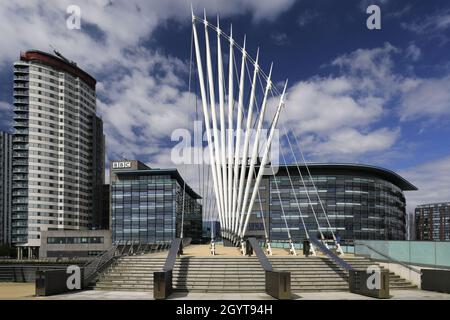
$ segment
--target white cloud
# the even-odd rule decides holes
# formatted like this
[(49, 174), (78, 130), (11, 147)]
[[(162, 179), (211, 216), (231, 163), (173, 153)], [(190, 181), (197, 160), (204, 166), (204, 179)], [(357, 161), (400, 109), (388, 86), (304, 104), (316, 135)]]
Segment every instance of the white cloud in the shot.
[(419, 190), (406, 193), (407, 207), (408, 212), (412, 212), (417, 205), (436, 202), (446, 202), (450, 201), (450, 156), (447, 156), (440, 159), (428, 162), (405, 170), (399, 171), (399, 174), (416, 186)]
[(393, 62), (391, 56), (400, 50), (387, 43), (383, 47), (371, 49), (360, 49), (348, 54), (340, 56), (332, 62), (332, 66), (339, 66), (339, 74), (326, 77), (315, 77), (295, 84), (289, 89), (285, 108), (282, 116), (286, 121), (287, 127), (291, 129), (302, 138), (302, 145), (309, 155), (318, 161), (332, 160), (357, 161), (372, 153), (389, 150), (400, 138), (400, 129), (396, 127), (387, 127), (381, 123), (386, 113), (385, 109), (393, 91), (392, 85), (398, 81), (398, 77), (392, 72)]
[(307, 10), (298, 16), (297, 22), (300, 27), (303, 27), (309, 24), (319, 17), (319, 12)]
[[(17, 58), (19, 51), (32, 48), (48, 51), (50, 43), (63, 52), (70, 53), (70, 57), (92, 72), (99, 71), (123, 60), (123, 50), (138, 45), (140, 40), (149, 35), (160, 25), (170, 19), (187, 24), (190, 24), (190, 4), (192, 3), (197, 15), (203, 15), (203, 7), (213, 18), (219, 11), (222, 16), (241, 15), (247, 13), (251, 14), (256, 22), (262, 19), (273, 19), (292, 5), (294, 0), (280, 0), (276, 1), (262, 0), (246, 0), (214, 1), (201, 0), (187, 1), (173, 0), (147, 1), (143, 0), (125, 1), (52, 0), (48, 1), (34, 1), (4, 2), (0, 8), (0, 29), (2, 33), (0, 40), (1, 55), (0, 63), (8, 63)], [(66, 28), (66, 7), (72, 4), (77, 4), (81, 9), (81, 24), (82, 30), (70, 30)], [(103, 41), (90, 37), (82, 28), (93, 24), (105, 37)]]
[[(401, 142), (401, 132), (398, 121), (423, 120), (425, 125), (431, 120), (446, 121), (450, 115), (450, 76), (435, 78), (407, 77), (394, 71), (394, 56), (401, 54), (403, 50), (386, 43), (381, 47), (370, 49), (359, 49), (335, 58), (331, 65), (339, 68), (339, 74), (326, 77), (316, 77), (294, 84), (288, 91), (287, 104), (282, 118), (287, 119), (287, 127), (302, 137), (304, 147), (310, 155), (319, 161), (330, 160), (346, 160), (357, 161), (361, 159), (367, 159), (368, 155), (383, 151), (383, 162), (389, 157), (398, 157), (400, 153), (396, 148)], [(420, 49), (412, 44), (403, 51), (412, 60), (420, 58)], [(382, 122), (389, 113), (391, 119), (396, 114), (389, 128)]]
[(290, 42), (288, 38), (287, 34), (283, 33), (273, 33), (272, 35), (271, 33), (271, 38), (276, 45), (279, 46), (283, 46), (289, 44)]
[(403, 23), (402, 25), (405, 29), (409, 30), (418, 34), (424, 34), (443, 31), (450, 28), (450, 10), (445, 10), (447, 11), (440, 12), (433, 15), (429, 15), (424, 19), (417, 21), (409, 23)]
[(436, 120), (443, 120), (442, 116), (450, 116), (450, 75), (444, 78), (416, 79), (410, 79), (409, 81), (405, 81), (401, 101), (400, 116), (402, 120), (410, 120), (422, 117), (430, 118)]
[(314, 156), (327, 158), (334, 157), (334, 159), (356, 159), (361, 155), (373, 153), (386, 150), (392, 147), (397, 140), (400, 134), (400, 130), (398, 128), (394, 129), (384, 128), (372, 131), (366, 134), (352, 128), (342, 128), (333, 133), (326, 141), (314, 141), (314, 144), (308, 146), (309, 152)]
[(389, 11), (385, 16), (389, 18), (399, 18), (404, 16), (409, 13), (413, 7), (414, 6), (410, 4), (408, 5), (403, 5), (402, 8), (396, 11)]
[(424, 36), (428, 39), (432, 39), (434, 43), (438, 43), (440, 45), (446, 44), (449, 40), (448, 30), (450, 29), (450, 10), (446, 9), (431, 15), (409, 22), (405, 22), (401, 24), (403, 28), (418, 35)]
[(345, 127), (363, 127), (379, 119), (382, 113), (382, 106), (379, 99), (372, 97), (358, 99), (354, 91), (350, 78), (318, 78), (305, 82), (298, 83), (290, 88), (286, 104), (288, 106), (284, 111), (290, 123), (297, 122), (296, 130), (298, 133), (305, 132), (312, 132), (330, 134), (337, 129)]
[(406, 49), (405, 55), (412, 60), (415, 61), (419, 60), (422, 54), (421, 51), (421, 49), (413, 43), (411, 43)]
[(395, 84), (398, 80), (399, 76), (393, 72), (394, 61), (392, 56), (401, 52), (399, 48), (395, 47), (389, 43), (385, 43), (384, 46), (371, 49), (359, 49), (347, 54), (340, 56), (333, 61), (332, 65), (340, 67), (342, 72), (348, 73), (354, 81), (352, 83), (353, 87), (359, 90), (382, 96), (389, 96), (395, 88)]

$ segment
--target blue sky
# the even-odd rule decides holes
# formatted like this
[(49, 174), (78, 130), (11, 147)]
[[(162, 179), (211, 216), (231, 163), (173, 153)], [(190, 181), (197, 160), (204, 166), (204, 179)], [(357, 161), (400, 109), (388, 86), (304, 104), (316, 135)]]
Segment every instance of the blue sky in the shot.
[[(409, 208), (420, 202), (450, 201), (450, 151), (448, 139), (450, 131), (450, 6), (446, 0), (415, 1), (411, 0), (356, 0), (352, 1), (262, 0), (198, 1), (191, 1), (198, 16), (206, 9), (211, 22), (219, 12), (224, 30), (232, 23), (235, 37), (240, 43), (246, 33), (248, 50), (253, 56), (259, 46), (261, 51), (261, 64), (266, 71), (274, 61), (274, 78), (277, 82), (289, 78), (287, 107), (284, 115), (286, 123), (300, 138), (308, 160), (317, 161), (356, 162), (382, 166), (399, 172), (421, 189), (407, 195)], [(0, 129), (10, 131), (12, 118), (12, 63), (18, 59), (19, 52), (30, 48), (50, 51), (50, 44), (98, 79), (98, 109), (105, 123), (109, 160), (125, 154), (129, 158), (137, 158), (153, 166), (170, 166), (170, 135), (174, 129), (184, 127), (196, 115), (188, 88), (191, 27), (189, 1), (179, 0), (157, 1), (54, 1), (9, 2), (0, 6)], [(69, 4), (80, 5), (83, 24), (81, 30), (67, 30), (66, 25), (66, 9)], [(366, 9), (372, 3), (381, 7), (382, 30), (367, 30), (366, 25)], [(192, 181), (194, 175), (183, 172)]]

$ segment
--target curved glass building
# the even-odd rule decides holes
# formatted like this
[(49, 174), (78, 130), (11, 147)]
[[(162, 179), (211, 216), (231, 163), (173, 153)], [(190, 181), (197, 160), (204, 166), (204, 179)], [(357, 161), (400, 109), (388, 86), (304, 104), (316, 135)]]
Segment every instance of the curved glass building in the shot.
[(405, 240), (406, 236), (406, 208), (404, 191), (417, 190), (416, 187), (394, 172), (383, 168), (373, 166), (356, 164), (308, 164), (308, 167), (292, 165), (280, 167), (276, 175), (266, 175), (260, 185), (260, 200), (254, 204), (247, 235), (264, 238), (264, 225), (261, 220), (263, 216), (270, 241), (275, 242), (288, 240), (287, 229), (288, 227), (293, 241), (298, 242), (306, 238), (306, 232), (319, 236), (319, 229), (325, 236), (330, 235), (332, 230), (338, 236), (343, 244), (347, 244), (356, 239)]

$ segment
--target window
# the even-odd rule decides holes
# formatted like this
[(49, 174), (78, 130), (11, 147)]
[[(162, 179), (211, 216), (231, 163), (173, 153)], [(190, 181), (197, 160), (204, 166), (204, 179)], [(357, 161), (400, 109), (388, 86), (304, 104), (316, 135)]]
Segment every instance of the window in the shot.
[(47, 239), (47, 243), (50, 244), (99, 244), (104, 243), (104, 237), (48, 237)]

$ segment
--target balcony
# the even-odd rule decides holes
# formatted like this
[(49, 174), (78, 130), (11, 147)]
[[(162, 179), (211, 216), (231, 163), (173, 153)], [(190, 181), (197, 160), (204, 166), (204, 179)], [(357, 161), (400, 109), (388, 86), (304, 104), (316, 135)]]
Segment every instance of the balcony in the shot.
[(28, 192), (26, 191), (22, 191), (23, 190), (19, 191), (15, 191), (11, 194), (14, 196), (26, 196), (24, 197), (28, 196)]
[(26, 235), (28, 233), (27, 229), (18, 229), (14, 228), (12, 231), (12, 235)]
[(23, 188), (27, 189), (28, 188), (28, 184), (26, 183), (14, 183), (12, 187), (14, 189), (25, 189)]
[(14, 204), (26, 204), (28, 203), (28, 199), (26, 198), (22, 198), (24, 199), (17, 198), (19, 199), (15, 199), (11, 202)]
[(13, 167), (13, 173), (27, 173), (28, 171), (28, 169), (24, 169), (19, 167), (15, 167), (14, 169)]
[(28, 179), (28, 178), (27, 174), (14, 174), (13, 177), (13, 181), (27, 181)]
[(14, 104), (28, 104), (28, 99), (24, 99), (16, 98), (14, 100)]
[(20, 221), (16, 222), (13, 222), (12, 225), (14, 227), (27, 227), (27, 221)]
[(29, 68), (27, 67), (14, 67), (14, 73), (27, 73), (29, 72)]
[(21, 76), (15, 75), (14, 77), (14, 81), (29, 81), (29, 77), (27, 76)]
[(28, 153), (26, 152), (13, 152), (13, 158), (28, 158)]
[(16, 115), (15, 116), (14, 114), (13, 119), (23, 119), (28, 120), (29, 118), (27, 114), (18, 114)]
[(13, 111), (16, 112), (28, 112), (29, 110), (28, 106), (24, 107), (25, 106), (15, 106)]
[(13, 138), (13, 142), (28, 142), (28, 139), (25, 137), (20, 137), (14, 136)]
[(14, 133), (14, 134), (21, 135), (28, 135), (29, 133), (29, 131), (24, 129), (16, 129)]
[(15, 128), (22, 127), (28, 127), (28, 121), (14, 121), (13, 127)]
[(27, 214), (16, 214), (12, 215), (12, 220), (27, 220), (28, 216)]
[(14, 90), (13, 94), (15, 95), (13, 96), (28, 96), (29, 92), (28, 90)]
[(13, 167), (20, 166), (28, 166), (28, 162), (26, 161), (21, 160), (17, 160), (13, 162)]
[(15, 211), (27, 211), (28, 209), (29, 208), (25, 205), (14, 205), (13, 207), (12, 205), (12, 210)]
[(18, 82), (19, 83), (14, 83), (14, 88), (23, 88), (28, 89), (29, 87), (30, 86), (26, 83), (22, 83)]

